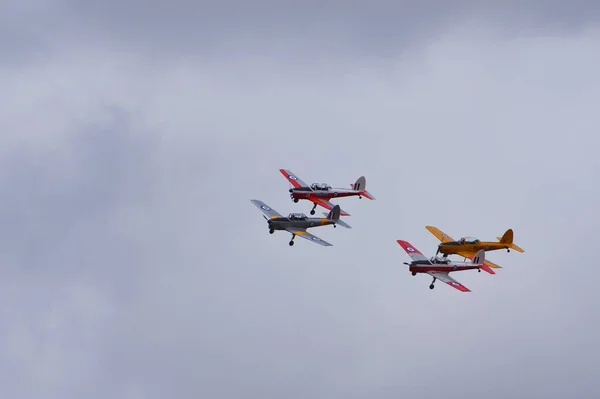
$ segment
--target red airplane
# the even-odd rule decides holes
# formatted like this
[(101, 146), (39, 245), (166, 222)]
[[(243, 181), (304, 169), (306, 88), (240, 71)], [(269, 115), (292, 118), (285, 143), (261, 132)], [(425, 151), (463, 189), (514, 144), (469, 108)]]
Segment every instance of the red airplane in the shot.
[[(290, 171), (285, 169), (280, 169), (280, 171), (293, 186), (289, 191), (292, 199), (296, 204), (300, 199), (309, 200), (315, 204), (310, 212), (311, 216), (315, 214), (315, 208), (319, 205), (329, 210), (333, 209), (335, 205), (328, 201), (328, 199), (352, 196), (365, 197), (371, 200), (375, 199), (370, 193), (366, 191), (366, 180), (364, 176), (359, 177), (354, 184), (350, 184), (351, 189), (337, 188), (333, 188), (329, 185), (324, 183), (314, 183), (309, 186)], [(350, 214), (342, 210), (340, 216), (350, 216)]]
[(439, 257), (435, 256), (430, 259), (428, 259), (418, 250), (413, 247), (409, 242), (401, 240), (396, 240), (413, 260), (410, 264), (405, 262), (403, 263), (409, 266), (409, 270), (414, 277), (418, 273), (426, 273), (434, 278), (429, 288), (434, 290), (434, 282), (438, 279), (463, 292), (470, 292), (470, 290), (456, 280), (449, 276), (449, 272), (477, 269), (480, 273), (481, 269), (491, 274), (496, 274), (490, 267), (485, 264), (485, 250), (478, 251), (474, 257), (472, 262), (453, 262), (446, 257)]

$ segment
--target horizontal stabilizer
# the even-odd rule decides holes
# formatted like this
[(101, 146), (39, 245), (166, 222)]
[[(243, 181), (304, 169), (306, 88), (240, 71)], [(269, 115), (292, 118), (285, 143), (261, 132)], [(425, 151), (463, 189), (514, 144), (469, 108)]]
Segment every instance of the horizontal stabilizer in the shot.
[(481, 269), (485, 271), (490, 274), (496, 274), (490, 267), (484, 264), (484, 265), (481, 266)]
[(514, 236), (513, 230), (512, 229), (508, 229), (502, 237), (497, 237), (500, 243), (507, 244), (508, 244), (509, 248), (513, 249), (521, 253), (525, 251), (513, 242)]
[(365, 190), (366, 191), (361, 191), (360, 194), (365, 197), (371, 200), (375, 200), (375, 196), (374, 198), (369, 192)]
[(521, 253), (524, 253), (524, 250), (520, 248), (520, 247), (513, 243), (514, 244), (510, 244), (510, 248), (515, 250)]
[[(339, 218), (339, 219), (335, 221), (335, 223), (340, 225), (348, 229), (353, 228), (345, 222), (340, 219), (342, 218)], [(329, 214), (330, 213), (324, 212), (323, 211), (323, 215), (328, 216)]]

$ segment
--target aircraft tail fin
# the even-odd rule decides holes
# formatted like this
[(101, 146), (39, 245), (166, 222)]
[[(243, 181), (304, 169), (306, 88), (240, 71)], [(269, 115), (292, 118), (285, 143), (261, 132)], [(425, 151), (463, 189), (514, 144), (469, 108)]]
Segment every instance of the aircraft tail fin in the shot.
[[(348, 229), (353, 228), (345, 222), (340, 219), (342, 218), (340, 218), (336, 220), (336, 224), (338, 224)], [(328, 214), (330, 213), (324, 212), (322, 213), (326, 216), (330, 215)]]
[(367, 191), (366, 190), (366, 177), (362, 176), (358, 178), (354, 184), (351, 184), (352, 189), (356, 191), (359, 191), (361, 196), (363, 196), (371, 200), (372, 200), (376, 199)]
[(514, 234), (512, 229), (508, 229), (504, 234), (502, 237), (497, 237), (500, 243), (507, 244), (512, 244), (513, 240)]
[(366, 189), (366, 179), (364, 176), (360, 176), (352, 186), (353, 190), (360, 191)]
[(509, 248), (510, 248), (522, 253), (525, 251), (517, 245), (513, 243), (514, 235), (513, 231), (512, 229), (508, 229), (504, 234), (502, 237), (497, 237), (500, 243), (507, 244), (508, 244)]
[(496, 274), (489, 266), (485, 264), (485, 250), (481, 249), (477, 253), (472, 259), (473, 264), (477, 265), (483, 270), (490, 274)]
[(330, 211), (327, 215), (327, 219), (336, 221), (339, 220), (341, 210), (339, 205), (335, 205)]
[(476, 254), (472, 259), (473, 264), (478, 265), (484, 265), (485, 267), (485, 250), (481, 249)]

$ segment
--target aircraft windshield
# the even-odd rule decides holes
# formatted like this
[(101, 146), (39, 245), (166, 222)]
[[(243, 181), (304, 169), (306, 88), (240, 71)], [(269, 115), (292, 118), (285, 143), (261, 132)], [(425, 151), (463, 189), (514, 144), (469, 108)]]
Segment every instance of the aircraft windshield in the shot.
[(305, 214), (301, 213), (292, 213), (287, 217), (291, 220), (302, 220), (307, 219), (307, 216)]
[(314, 190), (326, 191), (330, 189), (332, 187), (325, 183), (314, 183), (310, 186)]
[(461, 240), (468, 244), (476, 244), (480, 242), (477, 238), (471, 237), (462, 237)]

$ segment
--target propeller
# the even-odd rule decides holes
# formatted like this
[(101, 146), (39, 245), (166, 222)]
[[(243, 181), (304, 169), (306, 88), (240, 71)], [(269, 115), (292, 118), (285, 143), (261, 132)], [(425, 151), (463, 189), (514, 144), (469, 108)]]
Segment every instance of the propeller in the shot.
[(439, 244), (438, 247), (436, 254), (436, 257), (439, 253), (441, 248), (441, 244)]

